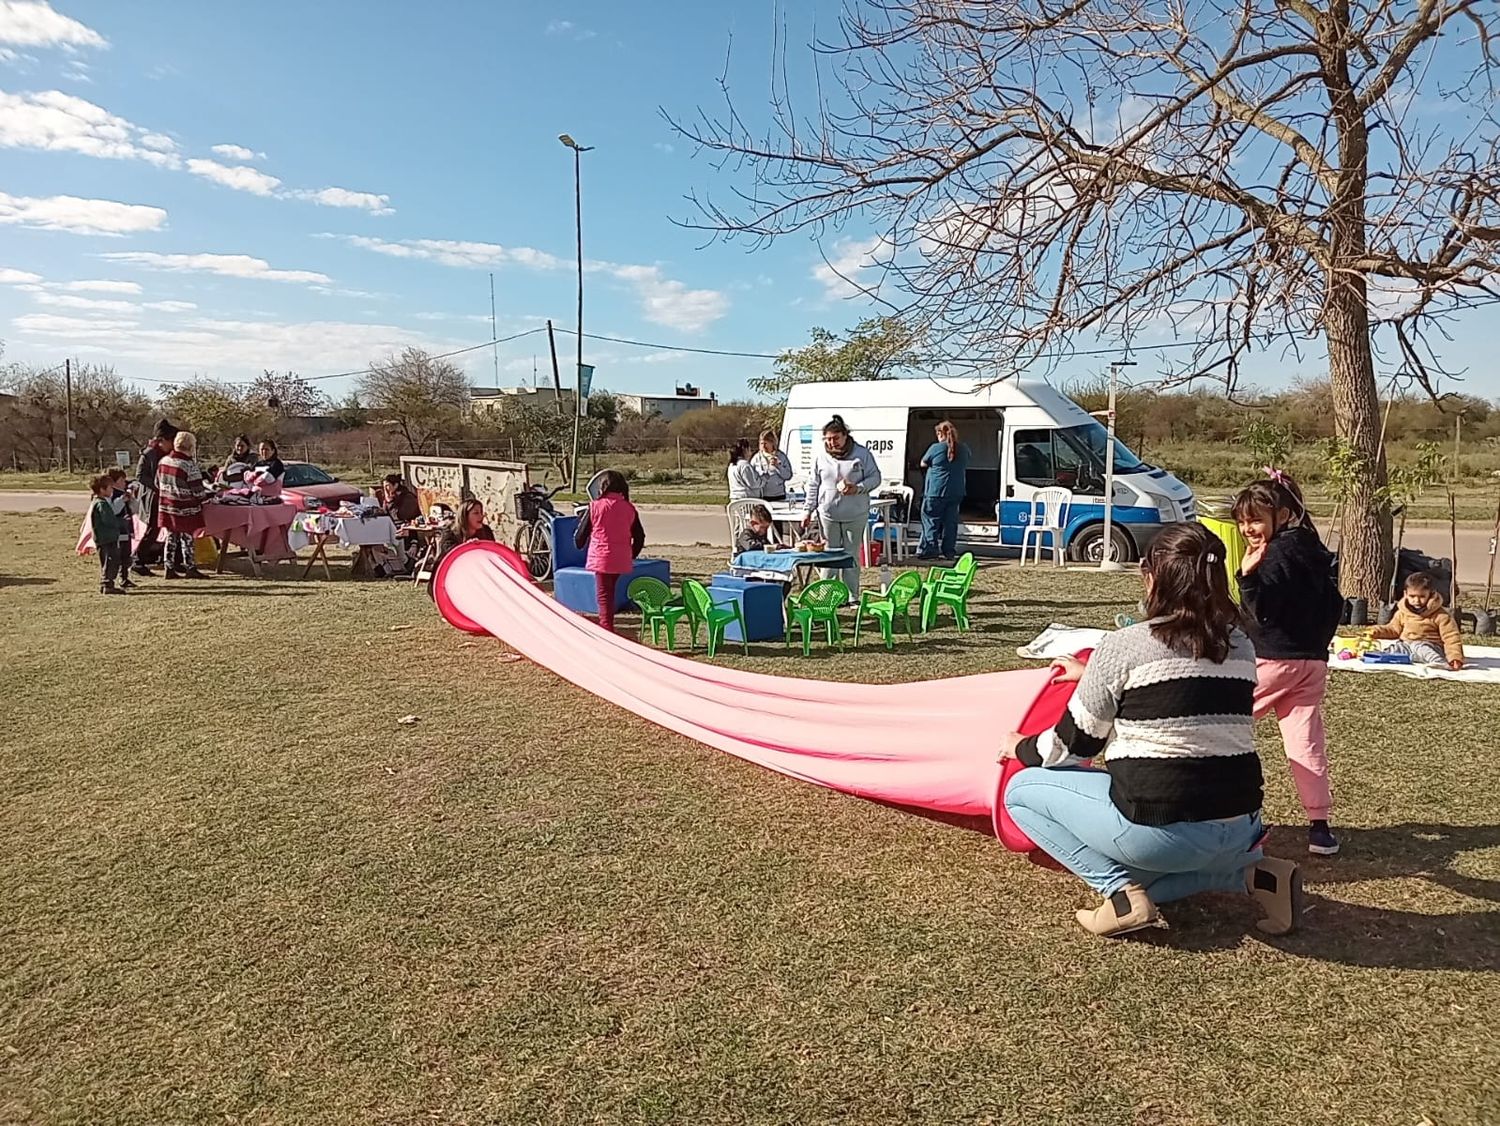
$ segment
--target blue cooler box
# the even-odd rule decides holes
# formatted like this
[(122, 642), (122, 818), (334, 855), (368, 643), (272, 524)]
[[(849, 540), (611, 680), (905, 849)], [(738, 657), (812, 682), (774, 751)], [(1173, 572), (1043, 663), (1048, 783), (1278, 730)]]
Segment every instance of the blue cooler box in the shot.
[(738, 623), (731, 622), (726, 626), (725, 639), (732, 642), (776, 640), (784, 640), (785, 628), (782, 584), (752, 581), (725, 574), (719, 574), (710, 579), (709, 592), (717, 604), (727, 605), (734, 602), (739, 603), (748, 631), (748, 637), (742, 637)]

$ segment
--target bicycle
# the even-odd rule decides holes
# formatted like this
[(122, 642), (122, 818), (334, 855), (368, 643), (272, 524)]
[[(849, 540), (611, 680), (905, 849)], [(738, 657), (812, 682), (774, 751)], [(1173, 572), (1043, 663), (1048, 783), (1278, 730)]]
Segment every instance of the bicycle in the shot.
[(558, 514), (551, 501), (552, 497), (563, 488), (562, 484), (550, 491), (540, 484), (533, 484), (515, 493), (516, 516), (520, 525), (514, 540), (515, 549), (526, 561), (529, 573), (534, 580), (541, 582), (552, 576), (554, 562), (552, 548), (551, 526)]

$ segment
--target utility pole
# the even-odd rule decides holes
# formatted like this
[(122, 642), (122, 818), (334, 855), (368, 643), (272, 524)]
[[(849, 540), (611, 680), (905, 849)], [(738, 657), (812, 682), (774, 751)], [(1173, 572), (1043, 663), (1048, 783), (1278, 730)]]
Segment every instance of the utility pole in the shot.
[(65, 359), (65, 385), (66, 393), (65, 438), (67, 471), (70, 476), (73, 471), (72, 441), (74, 437), (71, 371), (71, 359)]
[(556, 408), (559, 415), (563, 414), (563, 405), (561, 397), (561, 389), (559, 365), (552, 320), (548, 319), (547, 324), (547, 329), (552, 366)]
[(1107, 437), (1105, 458), (1104, 505), (1103, 535), (1099, 571), (1119, 571), (1123, 569), (1118, 559), (1114, 557), (1112, 521), (1114, 475), (1114, 451), (1116, 428), (1116, 412), (1118, 373), (1120, 368), (1137, 366), (1131, 361), (1118, 361), (1110, 364), (1110, 375), (1107, 416)]
[(498, 363), (498, 338), (493, 273), (489, 274), (491, 310), (492, 338), (492, 345), (494, 368), (494, 386), (498, 392), (499, 386)]
[(565, 146), (573, 150), (575, 162), (575, 219), (577, 250), (577, 349), (575, 379), (576, 412), (574, 418), (570, 491), (576, 493), (577, 465), (580, 441), (581, 422), (586, 410), (582, 394), (584, 277), (584, 266), (581, 221), (581, 153), (591, 150), (591, 146), (580, 146), (569, 134), (563, 134), (558, 138)]

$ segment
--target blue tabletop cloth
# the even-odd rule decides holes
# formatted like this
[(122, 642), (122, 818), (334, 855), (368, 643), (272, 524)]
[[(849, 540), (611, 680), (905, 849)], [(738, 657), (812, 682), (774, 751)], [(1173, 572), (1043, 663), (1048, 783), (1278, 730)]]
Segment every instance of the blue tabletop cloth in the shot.
[(818, 566), (837, 569), (854, 565), (853, 555), (845, 551), (805, 552), (786, 551), (780, 552), (752, 551), (738, 554), (733, 558), (733, 566), (740, 569), (773, 572), (790, 575), (798, 566)]

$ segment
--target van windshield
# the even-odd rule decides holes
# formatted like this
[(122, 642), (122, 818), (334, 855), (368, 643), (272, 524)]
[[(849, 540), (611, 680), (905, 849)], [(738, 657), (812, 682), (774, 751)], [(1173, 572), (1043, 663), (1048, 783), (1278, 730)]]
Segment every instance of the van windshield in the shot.
[[(1104, 425), (1095, 420), (1086, 424), (1060, 429), (1058, 434), (1077, 448), (1086, 450), (1102, 475), (1104, 469), (1108, 431)], [(1114, 444), (1114, 471), (1119, 473), (1147, 472), (1147, 466), (1116, 437)]]

